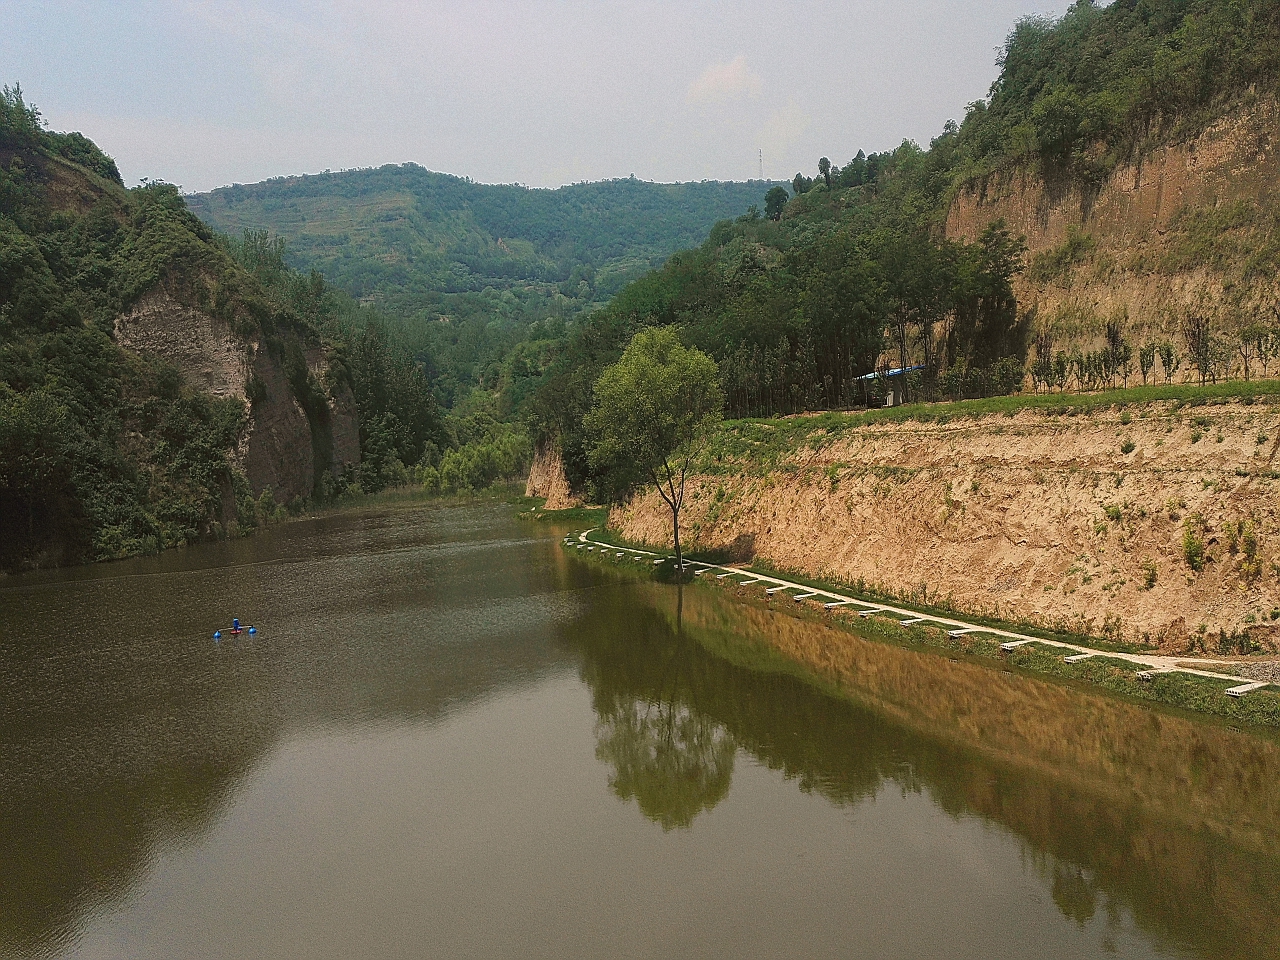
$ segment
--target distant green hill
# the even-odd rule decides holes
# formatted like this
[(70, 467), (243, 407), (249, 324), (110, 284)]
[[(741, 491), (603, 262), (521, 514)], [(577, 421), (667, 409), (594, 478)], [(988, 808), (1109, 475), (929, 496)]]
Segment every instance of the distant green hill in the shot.
[(399, 323), (397, 333), (428, 358), (447, 401), (474, 384), (493, 381), (492, 371), (533, 321), (548, 318), (566, 319), (609, 299), (627, 283), (659, 265), (674, 251), (701, 244), (717, 221), (741, 216), (751, 205), (761, 206), (771, 184), (763, 181), (659, 184), (630, 179), (578, 184), (552, 190), (510, 185), (488, 185), (407, 165), (276, 179), (253, 185), (237, 185), (187, 197), (189, 208), (213, 228), (236, 237), (246, 230), (268, 230), (286, 240), (290, 265), (303, 270), (314, 269), (356, 298), (373, 303)]
[(407, 165), (275, 179), (252, 185), (237, 185), (187, 197), (189, 208), (214, 228), (235, 235), (246, 229), (268, 229), (287, 240), (292, 265), (318, 271), (359, 298), (376, 298), (404, 310), (439, 296), (539, 284), (576, 284), (563, 292), (574, 298), (607, 299), (628, 280), (644, 273), (674, 251), (701, 243), (716, 221), (740, 216), (752, 204), (760, 205), (771, 184), (763, 181), (659, 184), (630, 179), (578, 184), (552, 190), (510, 185), (488, 185)]

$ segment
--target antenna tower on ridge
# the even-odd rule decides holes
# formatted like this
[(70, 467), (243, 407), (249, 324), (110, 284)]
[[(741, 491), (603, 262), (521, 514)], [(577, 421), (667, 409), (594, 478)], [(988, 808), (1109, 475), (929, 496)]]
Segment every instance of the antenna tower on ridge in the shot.
[(759, 151), (759, 176), (761, 180), (764, 180), (763, 160), (762, 147)]

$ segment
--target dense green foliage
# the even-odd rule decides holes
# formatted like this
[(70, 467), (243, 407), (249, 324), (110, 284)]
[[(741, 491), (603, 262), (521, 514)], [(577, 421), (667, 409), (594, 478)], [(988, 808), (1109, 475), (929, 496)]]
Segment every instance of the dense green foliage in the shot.
[(280, 356), (292, 391), (305, 409), (322, 414), (331, 393), (349, 387), (355, 398), (360, 422), (361, 464), (356, 476), (321, 478), (324, 487), (316, 492), (324, 496), (341, 493), (358, 483), (358, 491), (373, 492), (408, 481), (408, 466), (432, 459), (453, 442), (422, 366), (412, 356), (389, 341), (385, 322), (375, 311), (357, 305), (349, 296), (332, 288), (319, 273), (302, 274), (287, 265), (285, 241), (261, 231), (246, 231), (241, 239), (218, 238), (218, 242), (257, 281), (276, 316), (291, 318), (324, 341), (329, 371), (323, 384), (310, 377), (300, 352), (269, 336), (266, 345)]
[(347, 476), (322, 475), (317, 495), (322, 499), (349, 494), (375, 493), (389, 487), (420, 482), (429, 492), (450, 493), (477, 490), (524, 475), (532, 458), (532, 447), (524, 427), (501, 420), (495, 396), (482, 390), (471, 390), (448, 414), (440, 409), (423, 362), (388, 332), (391, 324), (372, 308), (359, 305), (343, 292), (335, 289), (316, 271), (304, 275), (288, 266), (286, 242), (263, 231), (246, 231), (241, 240), (219, 238), (219, 242), (259, 283), (278, 314), (296, 318), (322, 338), (329, 361), (324, 383), (311, 379), (297, 350), (284, 349), (284, 368), (294, 394), (305, 408), (324, 407), (333, 391), (350, 388), (355, 399), (360, 425), (360, 467)]
[(434, 457), (422, 462), (415, 473), (427, 492), (446, 494), (482, 490), (494, 484), (526, 477), (532, 458), (532, 444), (523, 426), (504, 421), (497, 416), (496, 404), (491, 396), (474, 390), (465, 403), (451, 411), (447, 423), (453, 445), (434, 462)]
[(491, 391), (532, 368), (540, 370), (541, 340), (557, 340), (565, 321), (610, 299), (623, 285), (659, 264), (673, 251), (701, 242), (715, 221), (740, 213), (769, 187), (764, 183), (656, 184), (630, 179), (572, 185), (555, 190), (483, 184), (405, 164), (232, 186), (188, 198), (193, 210), (215, 228), (236, 235), (247, 229), (266, 229), (287, 240), (290, 263), (306, 271), (315, 270), (356, 299), (374, 304), (389, 321), (391, 338), (429, 363), (436, 395), (449, 406), (464, 399), (474, 385)]
[[(302, 276), (285, 265), (283, 243), (258, 232), (236, 241), (217, 236), (188, 210), (176, 187), (156, 182), (125, 191), (111, 161), (80, 135), (50, 133), (17, 89), (4, 89), (0, 102), (0, 492), (0, 568), (128, 556), (249, 527), (279, 512), (270, 492), (256, 497), (232, 458), (254, 404), (263, 399), (265, 388), (251, 375), (247, 399), (215, 399), (188, 387), (178, 369), (120, 348), (114, 339), (115, 321), (154, 289), (225, 322), (240, 336), (261, 342), (311, 423), (318, 498), (409, 480), (408, 464), (435, 461), (458, 441), (439, 410), (420, 362), (391, 345), (379, 317), (329, 287), (318, 274)], [(360, 414), (363, 463), (351, 476), (330, 475), (329, 400), (349, 388)], [(321, 376), (310, 370), (306, 354), (327, 360)]]
[[(571, 481), (581, 483), (591, 474), (581, 425), (596, 377), (638, 330), (655, 326), (680, 328), (685, 341), (713, 357), (731, 416), (764, 416), (867, 404), (883, 386), (873, 376), (881, 355), (895, 356), (902, 368), (918, 358), (924, 368), (912, 382), (927, 395), (983, 395), (1007, 390), (1022, 377), (1023, 334), (1010, 284), (1021, 259), (1021, 243), (996, 224), (974, 245), (937, 240), (919, 226), (886, 223), (865, 209), (899, 209), (897, 185), (913, 185), (905, 175), (878, 197), (859, 197), (850, 217), (824, 217), (829, 208), (817, 205), (777, 222), (752, 216), (718, 225), (703, 247), (674, 256), (664, 267), (624, 289), (608, 307), (585, 319), (545, 377), (528, 410), (541, 432), (560, 437)], [(1000, 374), (1007, 357), (1015, 375)]]
[[(20, 86), (16, 85), (12, 88), (5, 86), (0, 93), (0, 126), (4, 139), (3, 165), (9, 167), (21, 149), (39, 149), (64, 159), (118, 185), (124, 184), (114, 161), (80, 133), (55, 133), (46, 129), (38, 109), (24, 102)], [(13, 183), (11, 187), (21, 190), (21, 184)]]
[(1001, 73), (988, 101), (973, 105), (958, 133), (962, 177), (984, 172), (1007, 160), (1040, 162), (1047, 171), (1069, 172), (1089, 180), (1105, 174), (1117, 161), (1164, 137), (1201, 128), (1223, 102), (1257, 86), (1273, 87), (1280, 75), (1280, 7), (1270, 0), (1118, 0), (1104, 7), (1089, 0), (1079, 0), (1060, 21), (1031, 17), (1020, 22), (1009, 38), (1000, 61)]

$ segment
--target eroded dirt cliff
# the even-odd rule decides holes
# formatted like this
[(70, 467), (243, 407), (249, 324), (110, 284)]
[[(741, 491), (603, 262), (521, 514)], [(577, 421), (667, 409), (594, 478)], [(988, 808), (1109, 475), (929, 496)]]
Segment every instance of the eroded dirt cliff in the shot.
[[(1260, 644), (1275, 649), (1280, 629), (1270, 616), (1280, 603), (1277, 453), (1280, 449), (1280, 405), (1233, 403), (1192, 408), (1155, 404), (1136, 410), (1070, 416), (1034, 411), (938, 423), (909, 422), (848, 428), (837, 435), (819, 432), (769, 466), (748, 452), (690, 480), (681, 534), (691, 544), (764, 559), (778, 567), (865, 585), (897, 596), (1097, 635), (1151, 640), (1176, 651), (1214, 645), (1245, 630)], [(670, 544), (670, 514), (656, 493), (649, 490), (612, 514), (611, 523), (624, 537), (649, 543)], [(1203, 570), (1188, 563), (1188, 542), (1204, 545)]]
[(994, 220), (1003, 219), (1013, 233), (1027, 237), (1030, 269), (1017, 280), (1016, 291), (1024, 312), (1034, 312), (1033, 328), (1057, 332), (1060, 346), (1076, 344), (1086, 348), (1099, 339), (1105, 320), (1120, 317), (1135, 337), (1177, 336), (1179, 312), (1191, 309), (1211, 316), (1220, 330), (1268, 318), (1279, 293), (1274, 265), (1278, 217), (1280, 105), (1273, 97), (1250, 96), (1198, 136), (1168, 145), (1118, 168), (1098, 186), (1047, 176), (1038, 170), (1003, 171), (972, 184), (953, 201), (945, 227), (948, 237), (973, 240)]
[(582, 500), (572, 494), (565, 472), (563, 462), (558, 449), (552, 443), (542, 442), (537, 445), (526, 486), (526, 497), (538, 497), (545, 498), (545, 510), (561, 510), (581, 506)]
[[(327, 390), (325, 409), (306, 410), (296, 397), (280, 361), (258, 336), (246, 337), (225, 320), (181, 301), (162, 288), (148, 293), (115, 321), (115, 338), (120, 345), (136, 352), (160, 358), (179, 368), (187, 385), (220, 398), (240, 398), (249, 413), (232, 460), (246, 478), (255, 495), (269, 488), (279, 503), (314, 494), (318, 471), (328, 469), (338, 473), (360, 461), (359, 432), (354, 396), (345, 384)], [(295, 334), (285, 334), (284, 345), (299, 350), (315, 382), (324, 382), (326, 370), (321, 347), (303, 343)]]

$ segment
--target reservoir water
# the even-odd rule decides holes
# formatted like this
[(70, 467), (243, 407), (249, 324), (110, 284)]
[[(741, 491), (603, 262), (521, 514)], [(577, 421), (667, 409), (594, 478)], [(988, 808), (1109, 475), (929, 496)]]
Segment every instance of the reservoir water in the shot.
[[(681, 591), (586, 563), (560, 549), (557, 529), (513, 519), (509, 506), (417, 507), (370, 509), (292, 523), (257, 537), (143, 560), (0, 580), (0, 958), (386, 958), (813, 957), (874, 958), (1280, 957), (1280, 749), (1271, 738), (964, 661), (860, 639), (696, 587)], [(210, 639), (235, 616), (259, 628), (257, 637)]]

